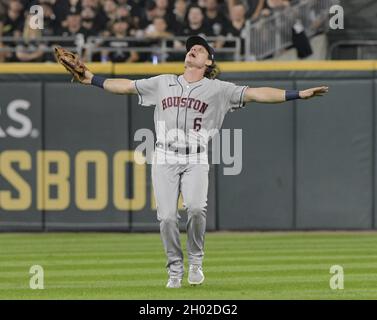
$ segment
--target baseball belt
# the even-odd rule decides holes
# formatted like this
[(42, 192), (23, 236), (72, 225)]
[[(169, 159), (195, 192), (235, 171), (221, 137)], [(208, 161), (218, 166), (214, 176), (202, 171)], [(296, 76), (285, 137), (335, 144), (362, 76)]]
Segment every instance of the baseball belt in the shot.
[(202, 146), (196, 146), (196, 148), (190, 147), (191, 146), (181, 147), (177, 147), (170, 144), (171, 143), (165, 144), (160, 142), (156, 142), (156, 147), (162, 149), (171, 151), (176, 153), (185, 155), (201, 153), (205, 151), (205, 148)]

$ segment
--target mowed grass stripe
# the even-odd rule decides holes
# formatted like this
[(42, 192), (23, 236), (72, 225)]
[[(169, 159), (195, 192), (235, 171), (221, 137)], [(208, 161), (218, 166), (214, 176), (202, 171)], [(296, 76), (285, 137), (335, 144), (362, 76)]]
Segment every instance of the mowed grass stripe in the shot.
[[(328, 287), (328, 283), (326, 275), (320, 274), (281, 276), (271, 275), (268, 279), (262, 274), (251, 277), (246, 274), (235, 273), (232, 277), (214, 278), (212, 280), (208, 280), (208, 283), (216, 283), (220, 285), (225, 285), (228, 283), (241, 282), (244, 287), (248, 282), (254, 286), (266, 284), (275, 285), (282, 284), (305, 283), (310, 285), (315, 285), (315, 282), (324, 282)], [(106, 279), (93, 276), (91, 277), (72, 279), (50, 279), (50, 284), (45, 288), (64, 287), (89, 287), (96, 286), (100, 287), (109, 286), (125, 286), (147, 286), (151, 283), (160, 283), (161, 281), (157, 274), (150, 274), (142, 280), (139, 278), (110, 278)], [(359, 285), (361, 284), (365, 287), (370, 287), (376, 289), (377, 277), (371, 278), (366, 275), (353, 275), (349, 277), (348, 286)], [(367, 284), (362, 281), (368, 279)], [(88, 282), (88, 279), (93, 280)]]
[[(340, 264), (351, 267), (355, 265), (364, 265), (375, 268), (377, 273), (377, 257), (373, 258), (368, 257), (355, 259), (354, 257), (333, 257), (325, 259), (321, 259), (308, 257), (289, 259), (285, 257), (270, 259), (236, 258), (228, 257), (221, 259), (207, 259), (204, 263), (205, 270), (212, 267), (217, 268), (225, 263), (228, 268), (235, 268), (239, 267), (253, 269), (259, 268), (272, 269), (281, 267), (284, 269), (289, 269), (299, 265), (302, 268), (317, 268), (322, 265), (329, 267), (335, 264)], [(76, 269), (91, 270), (128, 268), (141, 269), (147, 267), (151, 268), (156, 267), (160, 267), (165, 265), (165, 260), (159, 259), (146, 259), (122, 260), (114, 262), (103, 260), (92, 260), (92, 262), (77, 260), (68, 260), (63, 263), (60, 261), (57, 262), (39, 259), (40, 260), (32, 260), (18, 264), (14, 263), (7, 266), (0, 266), (0, 275), (11, 273), (24, 272), (32, 265), (37, 264), (42, 265), (44, 269), (57, 270), (78, 270)]]
[[(114, 298), (121, 299), (224, 299), (228, 300), (235, 299), (308, 299), (312, 298), (323, 299), (328, 298), (341, 299), (346, 296), (350, 299), (371, 299), (376, 298), (377, 293), (375, 289), (356, 286), (340, 291), (333, 291), (329, 289), (328, 284), (324, 282), (312, 283), (311, 281), (304, 283), (299, 283), (292, 288), (287, 284), (277, 284), (275, 280), (270, 284), (263, 283), (259, 284), (247, 283), (244, 282), (240, 285), (234, 282), (228, 283), (209, 281), (207, 285), (211, 287), (210, 291), (203, 286), (191, 288), (185, 282), (182, 289), (173, 293), (163, 287), (165, 282), (163, 281), (147, 281), (133, 284), (136, 286), (106, 286), (102, 287), (90, 285), (82, 288), (75, 287), (61, 288), (49, 288), (41, 291), (19, 288), (8, 292), (8, 298), (13, 298), (20, 297), (24, 299), (34, 299), (38, 298), (45, 299), (78, 299), (112, 299)], [(0, 297), (3, 296), (5, 291), (0, 290)], [(243, 277), (240, 281), (244, 281)]]
[[(349, 234), (337, 235), (336, 233), (327, 235), (318, 233), (303, 234), (287, 233), (280, 236), (276, 236), (268, 233), (255, 234), (245, 233), (238, 234), (236, 233), (224, 234), (220, 233), (207, 233), (206, 242), (222, 243), (226, 242), (239, 243), (246, 242), (252, 240), (256, 244), (267, 244), (275, 242), (295, 240), (300, 239), (304, 242), (313, 242), (322, 243), (328, 241), (361, 242), (374, 240), (377, 232), (366, 235), (361, 234)], [(131, 241), (136, 243), (153, 243), (157, 238), (160, 239), (159, 233), (142, 234), (124, 233), (115, 234), (109, 233), (99, 233), (95, 234), (89, 233), (78, 233), (56, 234), (55, 232), (54, 242), (59, 242), (63, 241), (67, 243), (74, 243), (78, 241), (81, 243), (114, 243), (127, 241)], [(41, 242), (46, 240), (50, 240), (50, 233), (35, 233), (11, 234), (1, 233), (2, 242), (8, 244), (25, 244), (30, 243), (31, 236), (34, 242)], [(186, 239), (187, 235), (183, 233), (180, 239)], [(86, 238), (82, 238), (82, 234), (86, 234)]]
[[(102, 245), (86, 245), (82, 244), (70, 245), (66, 245), (63, 243), (59, 245), (36, 245), (31, 242), (28, 246), (10, 247), (4, 247), (1, 243), (0, 250), (1, 254), (18, 254), (34, 252), (45, 253), (45, 252), (78, 253), (85, 251), (89, 253), (94, 252), (118, 252), (122, 252), (126, 253), (155, 251), (156, 250), (162, 251), (162, 245), (159, 241), (157, 244), (134, 247), (122, 245), (117, 246), (115, 245), (108, 246)], [(223, 251), (226, 250), (249, 251), (278, 250), (279, 247), (282, 250), (336, 250), (339, 248), (344, 248), (358, 250), (368, 249), (375, 252), (377, 251), (375, 247), (376, 243), (366, 243), (362, 245), (358, 244), (350, 244), (342, 243), (338, 245), (333, 244), (329, 245), (303, 246), (305, 245), (287, 245), (284, 243), (279, 243), (274, 246), (257, 247), (250, 244), (242, 246), (222, 245), (224, 246), (213, 245), (206, 243), (206, 248), (214, 250), (219, 250)]]
[[(140, 254), (151, 252), (163, 252), (162, 244), (158, 243), (158, 245), (141, 247), (142, 248), (131, 248), (119, 246), (120, 247), (113, 246), (109, 247), (103, 246), (93, 246), (78, 244), (74, 246), (64, 246), (64, 243), (60, 246), (34, 246), (31, 244), (27, 249), (23, 246), (19, 248), (9, 248), (7, 249), (0, 247), (0, 261), (8, 256), (21, 255), (23, 254), (28, 255), (35, 253), (42, 254), (54, 253), (63, 254), (71, 254), (75, 255), (96, 253), (103, 254)], [(364, 250), (364, 251), (377, 253), (377, 248), (375, 248), (376, 243), (370, 244), (366, 244), (362, 246), (358, 245), (348, 245), (343, 243), (339, 249), (336, 245), (328, 246), (317, 246), (313, 247), (307, 246), (286, 246), (280, 243), (273, 247), (258, 248), (250, 246), (238, 247), (234, 248), (230, 246), (224, 246), (218, 247), (206, 244), (206, 249), (209, 253), (213, 252), (217, 252), (221, 253), (226, 252), (248, 252), (263, 253), (265, 251), (276, 254), (286, 251), (303, 252), (310, 250), (317, 252), (336, 251), (344, 249), (347, 251), (359, 251)]]
[[(239, 239), (250, 238), (256, 238), (262, 241), (263, 240), (271, 238), (291, 238), (304, 237), (308, 238), (327, 237), (349, 237), (354, 236), (359, 238), (362, 237), (375, 237), (377, 231), (371, 230), (366, 230), (354, 231), (349, 231), (275, 231), (257, 231), (253, 232), (243, 231), (224, 231), (214, 232), (208, 231), (207, 234), (211, 237)], [(3, 233), (1, 238), (8, 239), (12, 239), (26, 238), (31, 235), (35, 235), (41, 237), (50, 237), (51, 234), (54, 234), (54, 239), (70, 237), (74, 236), (81, 237), (83, 233), (79, 232), (36, 233), (18, 232), (13, 232), (9, 233)], [(103, 233), (99, 232), (85, 232), (86, 238), (101, 238), (104, 234), (109, 237), (114, 238), (119, 238), (125, 235), (130, 238), (140, 238), (145, 239), (149, 237), (154, 238), (157, 233), (153, 232), (137, 233), (107, 232)], [(184, 231), (181, 236), (185, 236)]]
[[(304, 292), (318, 289), (325, 293), (331, 290), (326, 279), (312, 276), (308, 277), (276, 278), (272, 277), (267, 280), (263, 278), (246, 279), (245, 277), (240, 277), (236, 275), (233, 279), (223, 279), (220, 281), (208, 281), (208, 285), (216, 290), (226, 292), (243, 290), (244, 292), (269, 291), (296, 291), (300, 290)], [(67, 281), (46, 286), (46, 292), (56, 289), (68, 289), (72, 292), (76, 289), (92, 289), (90, 290), (125, 288), (124, 293), (128, 295), (127, 289), (136, 291), (141, 289), (148, 290), (155, 290), (162, 292), (160, 286), (164, 283), (159, 279), (148, 278), (147, 281), (133, 280), (121, 281), (123, 280), (113, 281), (100, 281), (92, 278), (90, 282), (73, 282)], [(349, 280), (347, 287), (351, 290), (369, 289), (370, 293), (377, 294), (376, 286), (377, 279), (370, 281), (366, 284), (364, 279), (358, 280)], [(28, 289), (24, 286), (19, 286), (9, 291), (17, 290)], [(199, 291), (208, 291), (201, 287), (193, 290)], [(289, 289), (292, 284), (294, 284), (294, 290)], [(3, 294), (4, 289), (0, 289), (0, 294)], [(175, 294), (179, 295), (180, 291)]]
[[(248, 269), (264, 268), (268, 270), (278, 268), (280, 267), (284, 269), (294, 268), (295, 266), (299, 266), (302, 268), (317, 268), (321, 266), (327, 266), (328, 268), (332, 265), (336, 264), (340, 264), (351, 267), (355, 265), (364, 265), (375, 268), (377, 269), (377, 259), (365, 259), (363, 260), (350, 257), (339, 259), (334, 258), (328, 259), (319, 259), (305, 260), (298, 258), (294, 260), (286, 260), (282, 259), (277, 261), (258, 260), (236, 259), (224, 258), (224, 261), (218, 260), (219, 261), (210, 260), (203, 265), (207, 269), (213, 267), (215, 268), (223, 265), (227, 262), (225, 266), (228, 268), (250, 268)], [(80, 269), (87, 270), (92, 270), (128, 268), (141, 269), (148, 267), (152, 268), (165, 265), (165, 260), (147, 261), (140, 261), (136, 260), (124, 261), (121, 263), (110, 263), (106, 261), (99, 261), (93, 264), (83, 263), (79, 261), (67, 261), (63, 264), (54, 263), (48, 262), (43, 264), (41, 260), (35, 260), (12, 267), (1, 267), (0, 276), (9, 272), (24, 272), (29, 269), (31, 265), (40, 263), (45, 269), (62, 270), (76, 270)]]
[[(103, 300), (118, 299), (137, 300), (135, 299), (167, 300), (167, 305), (171, 299), (171, 292), (158, 290), (156, 286), (155, 290), (147, 290), (147, 288), (143, 288), (139, 290), (133, 290), (132, 294), (125, 292), (124, 288), (102, 289), (100, 288), (95, 290), (79, 289), (72, 290), (68, 289), (50, 289), (48, 296), (44, 293), (22, 289), (11, 293), (7, 299), (39, 299), (43, 300), (58, 299), (68, 299), (95, 300), (99, 299)], [(321, 289), (317, 290), (308, 291), (304, 294), (302, 289), (295, 291), (274, 290), (264, 291), (260, 290), (256, 291), (242, 291), (236, 298), (243, 300), (288, 300), (304, 300), (308, 299), (325, 300), (350, 300), (355, 299), (372, 300), (376, 299), (376, 294), (373, 290), (363, 289), (351, 290), (344, 292), (344, 290), (335, 292), (329, 291), (325, 292)], [(210, 299), (223, 300), (230, 302), (235, 299), (234, 291), (224, 291), (220, 290), (208, 292), (204, 294), (195, 290), (195, 296), (193, 299), (193, 288), (183, 286), (179, 293), (175, 294), (175, 299), (185, 300), (200, 299)]]
[[(270, 249), (267, 251), (264, 249), (232, 249), (230, 252), (230, 249), (215, 249), (211, 246), (207, 244), (205, 257), (212, 257), (210, 258), (222, 257), (225, 255), (240, 256), (244, 254), (251, 255), (255, 257), (286, 256), (304, 256), (308, 255), (321, 257), (328, 256), (349, 255), (354, 256), (365, 256), (363, 255), (373, 256), (377, 255), (377, 249), (371, 248), (349, 249), (351, 248), (333, 248), (329, 249), (325, 248), (296, 249), (293, 251), (290, 249)], [(0, 254), (0, 264), (9, 260), (16, 261), (21, 261), (29, 259), (25, 257), (32, 257), (37, 256), (50, 259), (59, 260), (66, 260), (67, 257), (81, 259), (81, 258), (88, 259), (107, 258), (105, 259), (128, 258), (135, 258), (148, 256), (149, 257), (161, 257), (163, 250), (161, 246), (160, 250), (146, 251), (127, 252), (115, 250), (106, 250), (99, 252), (89, 252), (85, 251), (75, 252), (49, 252), (41, 253), (37, 250), (32, 252), (28, 251), (21, 254), (17, 252), (13, 252)]]
[[(304, 242), (311, 242), (322, 243), (330, 240), (333, 242), (339, 241), (352, 242), (361, 242), (374, 241), (376, 236), (376, 232), (363, 234), (362, 232), (358, 233), (325, 233), (285, 233), (281, 234), (269, 233), (220, 233), (207, 233), (206, 241), (217, 243), (230, 242), (234, 243), (243, 242), (251, 240), (256, 244), (266, 244), (270, 242), (278, 242), (286, 240), (291, 240), (300, 239)], [(93, 241), (100, 243), (109, 243), (114, 244), (118, 242), (131, 241), (135, 245), (149, 242), (153, 243), (157, 238), (160, 239), (158, 234), (154, 233), (145, 233), (141, 234), (125, 233), (116, 234), (108, 233), (85, 233), (85, 238), (83, 238), (81, 233), (54, 233), (54, 241), (57, 242), (63, 241), (67, 243), (75, 243), (79, 240), (82, 243), (93, 243)], [(51, 233), (32, 234), (26, 233), (16, 234), (8, 234), (1, 234), (2, 243), (9, 244), (26, 244), (30, 243), (30, 236), (35, 241), (43, 241), (46, 239), (50, 240)], [(180, 239), (185, 239), (187, 235), (183, 234)]]
[[(303, 243), (325, 243), (326, 241), (337, 242), (372, 242), (375, 238), (375, 234), (366, 236), (360, 235), (349, 235), (337, 236), (336, 234), (327, 236), (320, 234), (314, 236), (296, 235), (288, 234), (280, 237), (276, 237), (266, 234), (250, 236), (250, 234), (246, 233), (242, 235), (233, 234), (228, 237), (215, 233), (206, 233), (210, 238), (206, 237), (206, 242), (220, 243), (238, 243), (247, 242), (251, 240), (257, 245), (270, 244), (275, 242), (288, 241), (297, 239), (301, 239)], [(148, 243), (153, 243), (157, 238), (160, 239), (159, 234), (147, 234), (143, 237), (135, 236), (135, 234), (125, 233), (117, 235), (106, 233), (96, 235), (85, 233), (87, 238), (82, 238), (81, 234), (72, 233), (61, 236), (57, 236), (54, 238), (54, 242), (64, 242), (68, 244), (80, 241), (80, 243), (88, 243), (107, 244), (124, 243), (124, 241), (129, 241), (136, 244)], [(14, 244), (30, 244), (30, 237), (33, 237), (33, 242), (42, 242), (49, 239), (49, 233), (43, 234), (28, 234), (28, 233), (16, 235), (12, 238), (7, 238), (5, 233), (1, 234), (2, 243), (11, 245)], [(186, 239), (187, 235), (183, 234), (180, 239)]]
[[(77, 270), (73, 272), (48, 270), (45, 276), (48, 281), (79, 282), (84, 282), (89, 279), (108, 280), (120, 281), (118, 280), (140, 279), (141, 276), (146, 274), (148, 278), (160, 278), (166, 275), (161, 269), (155, 268), (140, 269), (142, 270), (128, 269), (106, 269), (86, 271), (87, 270)], [(328, 280), (328, 274), (327, 265), (320, 268), (301, 268), (299, 267), (281, 270), (277, 269), (267, 270), (258, 269), (246, 270), (241, 269), (235, 270), (220, 268), (207, 268), (206, 273), (214, 279), (218, 278), (223, 280), (226, 279), (232, 280), (235, 276), (246, 277), (251, 280), (260, 278), (267, 279), (271, 277), (277, 277), (278, 279), (289, 278), (295, 278), (320, 277)], [(366, 266), (354, 266), (352, 267), (346, 266), (347, 280), (366, 279), (373, 281), (377, 280), (376, 268)], [(24, 281), (30, 277), (24, 272), (22, 274), (16, 273), (9, 273), (0, 276), (0, 289), (5, 285), (10, 284), (21, 279)]]
[[(57, 273), (52, 273), (45, 276), (46, 279), (51, 286), (54, 282), (60, 280), (64, 282), (79, 281), (86, 281), (95, 278), (99, 280), (112, 279), (116, 281), (124, 279), (143, 279), (144, 281), (154, 276), (158, 279), (164, 279), (167, 277), (166, 273), (158, 270), (143, 270), (143, 272), (138, 272), (134, 270), (115, 272), (106, 270), (102, 270), (101, 274), (95, 273), (87, 273), (79, 271), (72, 273), (63, 272)], [(329, 273), (324, 269), (307, 270), (303, 269), (293, 269), (282, 272), (275, 270), (268, 271), (260, 270), (238, 270), (233, 272), (229, 271), (207, 271), (207, 277), (214, 279), (218, 278), (222, 281), (226, 279), (233, 280), (237, 275), (243, 277), (247, 280), (254, 279), (258, 277), (262, 277), (268, 282), (272, 277), (276, 277), (280, 279), (291, 277), (293, 278), (300, 277), (308, 278), (316, 276), (329, 280)], [(371, 282), (377, 280), (375, 272), (369, 269), (359, 267), (347, 272), (347, 282), (359, 276), (365, 279), (369, 279)], [(0, 289), (5, 286), (10, 287), (14, 284), (21, 282), (28, 286), (29, 275), (26, 273), (19, 275), (9, 275), (6, 277), (0, 277)], [(148, 273), (148, 277), (144, 276)]]

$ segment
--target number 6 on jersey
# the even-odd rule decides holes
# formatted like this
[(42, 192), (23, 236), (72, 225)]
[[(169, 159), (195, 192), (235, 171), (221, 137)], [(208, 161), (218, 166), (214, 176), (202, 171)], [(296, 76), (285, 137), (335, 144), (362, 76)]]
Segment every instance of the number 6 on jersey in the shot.
[(201, 128), (201, 126), (202, 118), (195, 118), (194, 121), (194, 129), (195, 131), (199, 131)]

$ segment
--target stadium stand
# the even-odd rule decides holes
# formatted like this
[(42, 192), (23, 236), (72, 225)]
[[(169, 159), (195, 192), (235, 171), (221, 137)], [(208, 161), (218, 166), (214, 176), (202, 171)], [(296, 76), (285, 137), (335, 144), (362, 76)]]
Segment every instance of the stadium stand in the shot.
[[(298, 58), (304, 58), (312, 53), (307, 38), (319, 33), (327, 31), (324, 25), (324, 16), (328, 17), (328, 9), (334, 0), (199, 0), (195, 1), (171, 0), (0, 0), (0, 62), (32, 62), (53, 61), (52, 46), (57, 45), (69, 48), (79, 53), (85, 61), (104, 62), (139, 62), (150, 61), (155, 63), (181, 60), (184, 54), (184, 39), (191, 35), (201, 35), (207, 37), (216, 49), (218, 60), (233, 61), (269, 59), (285, 49), (293, 46), (297, 47)], [(30, 8), (35, 5), (42, 6), (44, 15), (44, 29), (30, 29)]]

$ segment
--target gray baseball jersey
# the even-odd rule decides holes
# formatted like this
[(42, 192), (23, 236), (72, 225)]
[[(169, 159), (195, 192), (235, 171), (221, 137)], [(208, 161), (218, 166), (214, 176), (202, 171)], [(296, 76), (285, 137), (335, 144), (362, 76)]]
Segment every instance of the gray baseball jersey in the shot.
[[(138, 93), (140, 105), (154, 107), (154, 118), (157, 140), (162, 145), (173, 145), (178, 148), (182, 146), (186, 147), (192, 144), (206, 147), (211, 135), (211, 130), (220, 130), (225, 114), (229, 111), (243, 107), (243, 97), (247, 86), (238, 86), (233, 83), (205, 78), (193, 83), (188, 83), (182, 75), (178, 76), (169, 74), (135, 81), (134, 83)], [(189, 163), (159, 163), (155, 159), (152, 166), (152, 180), (157, 206), (157, 216), (160, 223), (160, 231), (167, 259), (167, 268), (170, 277), (183, 278), (183, 254), (180, 242), (178, 222), (179, 216), (177, 208), (179, 194), (182, 193), (184, 206), (188, 212), (187, 231), (187, 251), (190, 264), (202, 265), (206, 222), (209, 165), (203, 161), (197, 164)], [(207, 155), (205, 151), (198, 153)], [(169, 152), (161, 151), (163, 155)], [(180, 158), (179, 154), (172, 156)]]
[(204, 78), (199, 81), (193, 83), (189, 83), (184, 79), (183, 74), (179, 76), (168, 74), (135, 81), (135, 86), (138, 92), (139, 98), (139, 104), (143, 106), (151, 106), (155, 107), (154, 118), (157, 141), (163, 143), (172, 143), (178, 146), (190, 145), (192, 143), (198, 143), (206, 145), (210, 137), (210, 133), (221, 128), (225, 114), (229, 111), (244, 107), (243, 96), (247, 86), (238, 86), (232, 83), (215, 79)]

